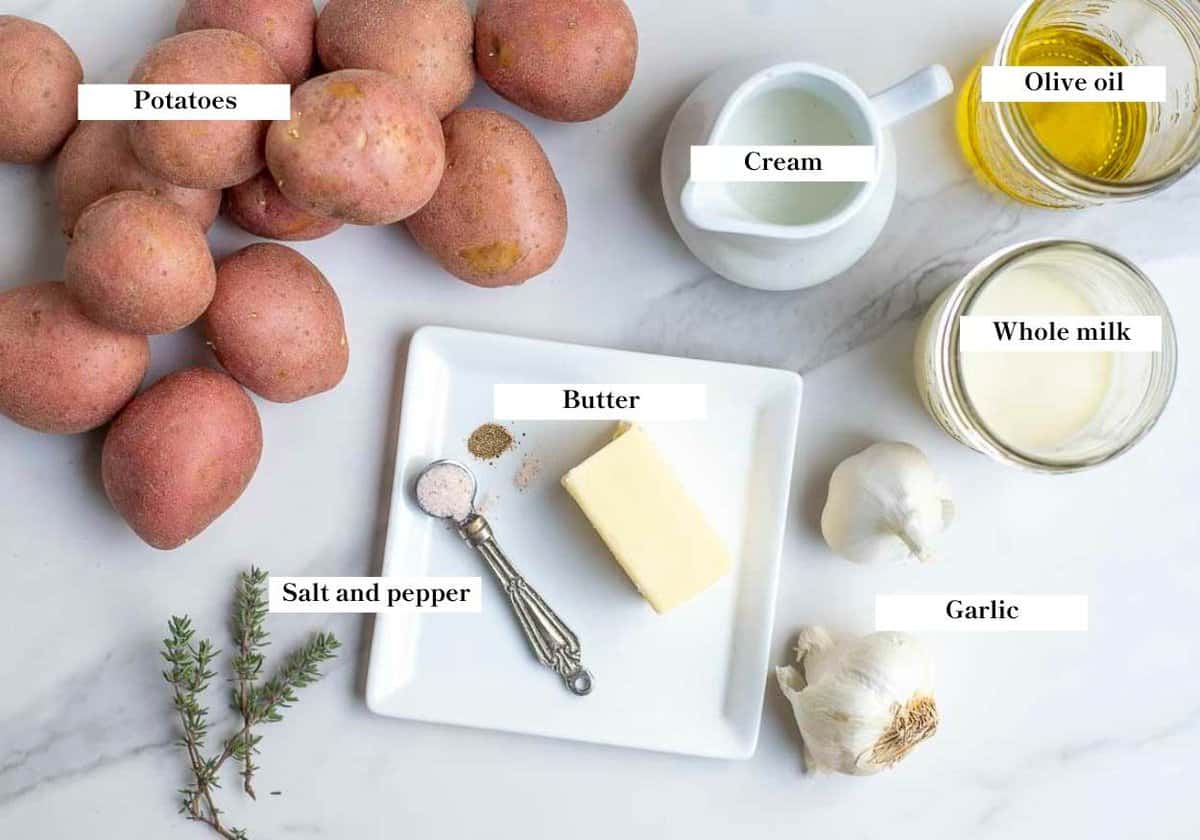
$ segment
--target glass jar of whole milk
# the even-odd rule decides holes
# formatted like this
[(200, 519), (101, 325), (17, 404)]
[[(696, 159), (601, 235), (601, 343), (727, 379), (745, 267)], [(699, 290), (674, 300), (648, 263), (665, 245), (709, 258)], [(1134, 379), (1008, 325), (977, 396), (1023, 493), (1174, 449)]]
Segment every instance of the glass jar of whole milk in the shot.
[[(1177, 352), (1175, 332), (1166, 305), (1149, 279), (1126, 259), (1099, 246), (1072, 240), (1040, 240), (1014, 245), (989, 257), (935, 300), (919, 328), (915, 350), (916, 386), (930, 414), (946, 431), (961, 442), (1000, 461), (1037, 471), (1061, 473), (1098, 465), (1126, 451), (1149, 431), (1165, 408), (1175, 380)], [(1081, 343), (1069, 348), (1045, 346), (964, 351), (960, 345), (960, 317), (972, 315), (1008, 320), (1043, 318), (1158, 316), (1161, 320), (1161, 345), (1157, 351), (1094, 350)]]

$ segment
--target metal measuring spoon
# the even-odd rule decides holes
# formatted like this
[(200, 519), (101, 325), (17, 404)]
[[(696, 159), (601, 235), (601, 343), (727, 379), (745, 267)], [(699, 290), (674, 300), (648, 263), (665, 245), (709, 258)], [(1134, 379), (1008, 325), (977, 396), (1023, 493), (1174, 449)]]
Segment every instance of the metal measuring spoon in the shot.
[(475, 511), (474, 502), (477, 486), (473, 473), (464, 465), (451, 460), (437, 460), (428, 465), (419, 475), (415, 487), (418, 506), (428, 515), (454, 522), (460, 537), (480, 553), (509, 598), (510, 604), (539, 662), (557, 672), (569, 690), (579, 696), (590, 694), (593, 684), (592, 674), (581, 665), (581, 648), (578, 638), (519, 573), (500, 549), (485, 518)]

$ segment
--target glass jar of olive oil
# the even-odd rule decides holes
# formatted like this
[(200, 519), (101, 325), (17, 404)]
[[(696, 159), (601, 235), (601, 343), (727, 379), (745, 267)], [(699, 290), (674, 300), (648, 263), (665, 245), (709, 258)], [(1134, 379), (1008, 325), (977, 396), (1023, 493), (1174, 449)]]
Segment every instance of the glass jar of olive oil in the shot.
[[(1028, 0), (1011, 20), (992, 56), (975, 68), (964, 87), (958, 104), (957, 131), (969, 164), (986, 183), (1023, 202), (1052, 208), (1079, 207), (1143, 197), (1169, 186), (1200, 161), (1200, 6), (1192, 0)], [(1167, 92), (1165, 102), (982, 102), (980, 66), (990, 60), (993, 65), (1026, 66), (1099, 66), (1166, 65)]]

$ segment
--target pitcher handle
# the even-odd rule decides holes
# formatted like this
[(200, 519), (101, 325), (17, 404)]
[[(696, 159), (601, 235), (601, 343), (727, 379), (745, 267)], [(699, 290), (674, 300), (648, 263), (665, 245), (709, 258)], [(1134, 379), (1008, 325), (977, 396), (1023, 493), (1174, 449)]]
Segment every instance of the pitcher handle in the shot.
[(953, 90), (953, 82), (945, 66), (935, 64), (921, 70), (870, 98), (880, 125), (884, 127), (904, 119), (949, 95)]

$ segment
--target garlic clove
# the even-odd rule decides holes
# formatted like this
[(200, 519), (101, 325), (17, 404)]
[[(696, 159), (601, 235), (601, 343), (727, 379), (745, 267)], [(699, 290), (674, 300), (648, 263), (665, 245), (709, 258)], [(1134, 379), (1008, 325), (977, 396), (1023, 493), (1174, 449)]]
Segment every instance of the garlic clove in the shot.
[(936, 559), (933, 544), (954, 518), (954, 507), (945, 483), (935, 472), (923, 452), (908, 443), (887, 442), (874, 444), (840, 463), (831, 476), (828, 495), (821, 519), (821, 531), (828, 545), (838, 554), (856, 563), (869, 564), (894, 562), (913, 557), (924, 563)]

